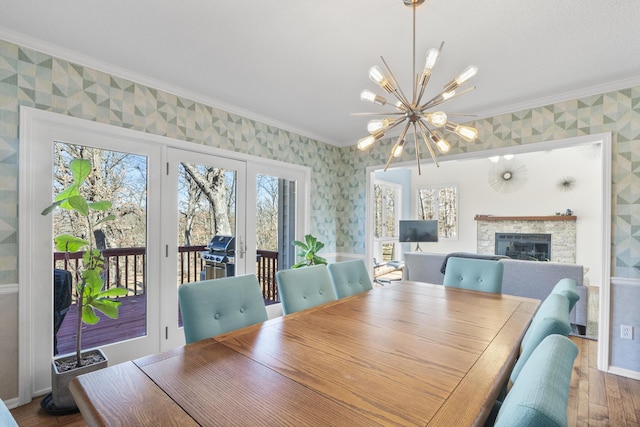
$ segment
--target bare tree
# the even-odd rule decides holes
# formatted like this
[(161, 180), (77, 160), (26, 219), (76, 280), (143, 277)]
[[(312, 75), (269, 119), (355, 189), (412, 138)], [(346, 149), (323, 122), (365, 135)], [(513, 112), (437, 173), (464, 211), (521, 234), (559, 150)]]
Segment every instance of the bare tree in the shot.
[(257, 245), (258, 249), (274, 251), (278, 251), (278, 214), (279, 192), (279, 182), (278, 178), (262, 175), (257, 176), (257, 191), (258, 199), (256, 203), (257, 215), (257, 221), (256, 228), (257, 234)]
[(211, 204), (211, 218), (213, 222), (215, 234), (221, 234), (232, 235), (232, 230), (227, 209), (227, 188), (225, 180), (225, 170), (218, 168), (207, 168), (204, 174), (199, 171), (193, 164), (181, 163), (185, 171), (198, 188)]

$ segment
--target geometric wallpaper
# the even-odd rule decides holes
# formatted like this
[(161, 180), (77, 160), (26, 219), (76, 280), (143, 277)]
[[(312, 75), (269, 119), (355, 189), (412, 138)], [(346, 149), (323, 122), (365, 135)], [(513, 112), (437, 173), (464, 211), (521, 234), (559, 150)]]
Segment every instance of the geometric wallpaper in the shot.
[[(364, 254), (365, 206), (365, 170), (367, 166), (385, 164), (392, 139), (385, 140), (365, 154), (352, 147), (336, 147), (175, 95), (0, 40), (0, 285), (17, 283), (18, 229), (18, 143), (19, 106), (23, 105), (191, 142), (311, 167), (311, 231), (325, 241), (327, 253)], [(612, 132), (613, 153), (612, 176), (612, 276), (640, 279), (640, 86), (478, 120), (470, 123), (478, 128), (479, 136), (475, 143), (450, 138), (451, 154), (497, 148), (602, 132)], [(401, 161), (415, 159), (412, 147), (407, 147)]]

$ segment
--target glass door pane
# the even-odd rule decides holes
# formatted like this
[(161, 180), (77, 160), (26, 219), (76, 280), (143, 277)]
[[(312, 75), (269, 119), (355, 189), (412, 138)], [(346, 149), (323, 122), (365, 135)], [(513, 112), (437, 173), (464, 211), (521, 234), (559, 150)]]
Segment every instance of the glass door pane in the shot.
[[(128, 289), (128, 296), (116, 298), (121, 302), (118, 319), (112, 319), (98, 312), (99, 322), (92, 325), (82, 324), (82, 348), (87, 349), (141, 337), (147, 335), (147, 288), (148, 284), (146, 264), (147, 256), (147, 179), (148, 160), (146, 156), (55, 141), (54, 148), (53, 192), (57, 194), (72, 182), (69, 164), (73, 158), (90, 159), (93, 170), (80, 191), (89, 202), (105, 200), (114, 202), (109, 212), (115, 216), (114, 220), (101, 223), (93, 228), (99, 217), (89, 214), (90, 225), (83, 216), (69, 210), (57, 209), (53, 212), (53, 235), (69, 234), (90, 240), (93, 246), (103, 251), (105, 266), (103, 273), (104, 289), (122, 287)], [(54, 252), (54, 354), (66, 354), (75, 351), (78, 314), (76, 310), (76, 287), (82, 265), (82, 252), (72, 253), (68, 259), (63, 252)]]
[(280, 269), (287, 269), (296, 262), (295, 255), (295, 248), (291, 242), (295, 240), (296, 222), (296, 182), (270, 175), (258, 174), (256, 178), (256, 241), (257, 245), (256, 262), (256, 274), (262, 289), (263, 297), (267, 305), (279, 302), (275, 277), (276, 272)]
[(178, 172), (178, 284), (220, 278), (235, 275), (236, 215), (236, 191), (237, 171), (185, 162), (181, 162), (177, 164)]

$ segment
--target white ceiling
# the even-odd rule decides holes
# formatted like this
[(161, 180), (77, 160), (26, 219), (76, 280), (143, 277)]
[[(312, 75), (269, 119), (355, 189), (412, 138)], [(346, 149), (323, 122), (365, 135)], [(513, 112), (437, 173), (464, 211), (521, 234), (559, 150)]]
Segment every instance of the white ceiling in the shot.
[[(412, 68), (412, 12), (398, 0), (55, 0), (0, 0), (0, 38), (183, 95), (339, 146), (352, 145), (365, 134), (368, 118), (352, 116), (353, 112), (390, 110), (361, 102), (358, 95), (363, 88), (376, 89), (366, 76), (370, 65), (382, 65), (380, 55), (384, 57), (406, 92), (410, 92)], [(473, 113), (483, 117), (640, 84), (640, 6), (637, 0), (427, 0), (417, 11), (417, 68), (423, 67), (425, 50), (446, 43), (424, 99), (438, 94), (443, 85), (471, 63), (479, 67), (475, 90), (442, 106), (446, 112)]]

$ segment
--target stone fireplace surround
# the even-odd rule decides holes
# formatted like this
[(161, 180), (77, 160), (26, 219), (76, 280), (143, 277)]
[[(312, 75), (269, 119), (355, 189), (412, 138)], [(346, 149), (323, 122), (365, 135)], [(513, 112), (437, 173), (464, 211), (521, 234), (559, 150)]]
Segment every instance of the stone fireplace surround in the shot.
[(524, 233), (551, 234), (551, 261), (555, 262), (572, 264), (576, 264), (576, 216), (563, 215), (551, 216), (508, 216), (503, 217), (487, 215), (476, 215), (477, 227), (477, 254), (495, 254), (495, 233)]

